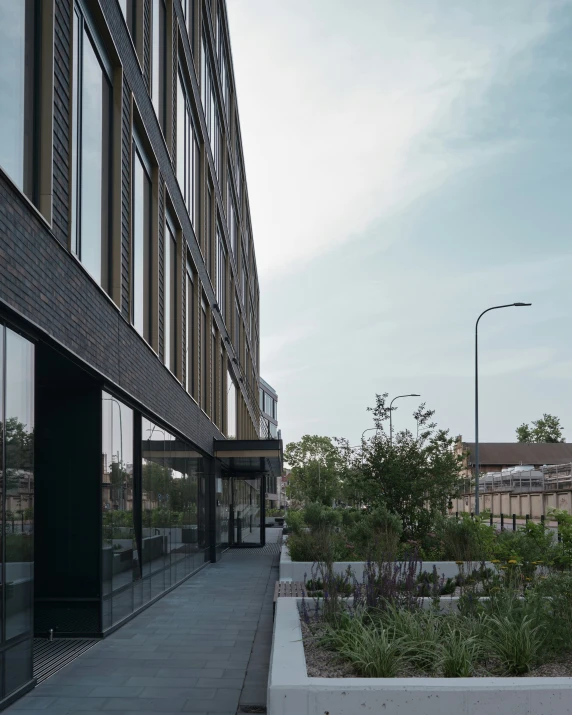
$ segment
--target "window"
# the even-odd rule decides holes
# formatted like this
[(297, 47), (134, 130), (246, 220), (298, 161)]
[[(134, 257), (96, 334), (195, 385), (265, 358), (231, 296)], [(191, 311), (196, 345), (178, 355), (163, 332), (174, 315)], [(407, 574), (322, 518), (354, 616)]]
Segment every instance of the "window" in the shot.
[(195, 0), (182, 0), (182, 6), (183, 12), (187, 26), (187, 30), (191, 47), (194, 53), (195, 45)]
[(227, 370), (227, 403), (226, 426), (225, 434), (229, 438), (237, 438), (237, 389), (234, 381), (230, 373)]
[(196, 236), (199, 235), (198, 221), (199, 217), (200, 175), (200, 149), (187, 92), (180, 72), (179, 71), (177, 93), (177, 178)]
[(248, 280), (247, 268), (246, 257), (245, 259), (244, 249), (242, 249), (241, 252), (241, 296), (243, 304), (246, 308), (246, 303), (247, 295), (246, 288)]
[(207, 192), (207, 204), (206, 231), (204, 239), (205, 243), (204, 245), (203, 256), (211, 280), (214, 282), (214, 277), (213, 266), (211, 265), (212, 249), (212, 237), (213, 215), (213, 196), (212, 189), (209, 185)]
[(33, 201), (37, 202), (33, 161), (35, 150), (34, 144), (35, 128), (35, 112), (34, 99), (37, 95), (35, 68), (35, 48), (37, 44), (35, 34), (37, 4), (32, 0), (1, 0), (0, 6), (0, 98), (0, 165), (18, 187), (22, 191)]
[(240, 351), (240, 318), (239, 303), (238, 298), (235, 297), (235, 305), (234, 328), (234, 346), (236, 354), (238, 355)]
[(213, 421), (216, 425), (218, 422), (218, 400), (217, 379), (216, 358), (217, 360), (216, 330), (213, 323), (212, 329), (210, 359), (211, 363), (210, 370), (210, 380), (212, 404), (211, 413)]
[(177, 247), (174, 228), (169, 218), (167, 216), (164, 245), (164, 363), (174, 374), (176, 370), (176, 323), (177, 267)]
[(265, 394), (262, 388), (259, 387), (259, 406), (262, 411), (264, 410), (264, 394)]
[(152, 53), (151, 62), (152, 66), (151, 79), (151, 95), (153, 103), (161, 128), (165, 131), (166, 117), (166, 13), (165, 0), (152, 0)]
[(151, 182), (149, 166), (138, 142), (134, 139), (133, 143), (132, 226), (132, 322), (137, 331), (150, 343), (152, 335), (151, 326), (151, 303), (152, 239)]
[(201, 375), (201, 383), (200, 387), (201, 393), (201, 407), (206, 413), (207, 409), (208, 385), (207, 342), (208, 338), (207, 331), (207, 323), (206, 306), (203, 298), (201, 301), (201, 308), (200, 343)]
[(112, 92), (110, 78), (112, 72), (77, 2), (74, 17), (72, 111), (72, 207), (71, 242), (72, 250), (95, 280), (107, 291), (109, 283), (109, 240), (111, 209), (111, 181), (110, 162), (111, 152)]
[(195, 384), (195, 293), (193, 271), (190, 263), (187, 259), (186, 270), (186, 362), (186, 388), (190, 395), (196, 395)]
[(218, 250), (217, 263), (217, 299), (221, 315), (224, 321), (225, 320), (226, 310), (226, 253), (220, 233), (217, 227), (217, 246)]
[(204, 33), (202, 37), (201, 56), (201, 96), (208, 134), (215, 161), (215, 167), (220, 179), (221, 178), (222, 140), (220, 127), (219, 114), (217, 110), (210, 62), (207, 56), (206, 45), (206, 41)]
[(136, 8), (136, 0), (119, 0), (119, 3), (126, 22), (128, 28), (133, 39), (135, 39)]

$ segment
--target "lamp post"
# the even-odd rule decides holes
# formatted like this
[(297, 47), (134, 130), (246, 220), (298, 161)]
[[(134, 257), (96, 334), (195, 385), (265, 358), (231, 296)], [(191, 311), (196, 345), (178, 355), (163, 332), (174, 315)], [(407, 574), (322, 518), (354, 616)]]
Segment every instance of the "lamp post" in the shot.
[(400, 395), (393, 398), (390, 403), (390, 444), (392, 444), (392, 405), (395, 400), (400, 398), (407, 397), (418, 397), (421, 395), (413, 393), (412, 394)]
[(475, 514), (480, 514), (479, 479), (479, 433), (478, 429), (479, 425), (478, 420), (478, 328), (479, 322), (483, 315), (488, 312), (493, 310), (511, 307), (527, 307), (533, 305), (530, 303), (516, 302), (512, 304), (494, 306), (482, 312), (477, 319), (475, 326)]

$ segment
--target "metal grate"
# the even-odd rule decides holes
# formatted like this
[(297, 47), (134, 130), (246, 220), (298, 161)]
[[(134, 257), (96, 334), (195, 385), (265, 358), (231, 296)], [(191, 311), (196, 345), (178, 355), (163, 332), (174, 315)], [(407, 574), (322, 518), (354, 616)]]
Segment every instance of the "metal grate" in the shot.
[(99, 642), (97, 639), (77, 639), (57, 638), (51, 641), (43, 638), (34, 638), (33, 657), (33, 664), (34, 676), (37, 680), (38, 684), (44, 681), (56, 673), (83, 653), (94, 645)]

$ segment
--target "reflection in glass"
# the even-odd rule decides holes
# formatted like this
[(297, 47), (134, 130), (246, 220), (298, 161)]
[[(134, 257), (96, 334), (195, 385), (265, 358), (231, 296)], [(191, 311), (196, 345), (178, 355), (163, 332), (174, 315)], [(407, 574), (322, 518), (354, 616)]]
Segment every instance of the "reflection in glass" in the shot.
[(226, 428), (226, 434), (227, 438), (232, 439), (236, 438), (237, 434), (237, 391), (236, 386), (230, 372), (227, 371), (227, 408), (226, 417), (227, 421)]
[(105, 629), (129, 615), (134, 610), (133, 583), (141, 578), (141, 572), (134, 520), (133, 437), (133, 411), (114, 397), (104, 392), (102, 396), (102, 528), (103, 539), (102, 548), (103, 580), (103, 628)]
[(200, 326), (200, 351), (201, 373), (201, 382), (200, 386), (201, 394), (201, 407), (206, 413), (208, 404), (207, 400), (208, 396), (208, 366), (207, 362), (208, 342), (206, 312), (206, 307), (204, 301), (201, 299), (201, 310), (200, 317), (201, 321)]
[(3, 99), (0, 103), (0, 165), (18, 187), (33, 200), (33, 174), (31, 162), (33, 157), (34, 123), (33, 99), (34, 95), (34, 43), (35, 5), (34, 0), (0, 0), (0, 95)]
[(176, 367), (176, 278), (177, 273), (176, 268), (176, 263), (177, 249), (175, 236), (170, 221), (167, 219), (164, 246), (164, 363), (174, 374)]
[(189, 394), (196, 396), (195, 383), (195, 324), (196, 320), (195, 313), (195, 301), (193, 271), (189, 261), (187, 259), (186, 272), (186, 324), (185, 328), (186, 342), (186, 388)]
[(151, 268), (151, 181), (145, 169), (137, 147), (134, 142), (133, 147), (133, 228), (132, 248), (133, 254), (133, 311), (132, 322), (137, 331), (149, 342), (151, 341), (150, 301), (151, 297), (150, 272)]
[(34, 417), (34, 347), (28, 340), (6, 328), (5, 361), (6, 380), (5, 397), (4, 443), (5, 457), (5, 503), (6, 532), (5, 537), (6, 583), (12, 583), (15, 587), (6, 593), (5, 608), (5, 640), (32, 631), (33, 570)]
[(101, 63), (80, 11), (77, 7), (74, 14), (73, 76), (72, 101), (72, 249), (95, 280), (104, 288), (108, 288), (108, 254), (110, 177), (111, 97), (111, 85)]
[(202, 460), (187, 442), (177, 439), (167, 431), (143, 417), (142, 424), (142, 467), (143, 561), (144, 592), (152, 597), (184, 578), (204, 562), (206, 545), (206, 512), (204, 478), (202, 471)]
[(152, 0), (152, 83), (151, 96), (160, 125), (164, 130), (165, 124), (165, 84), (166, 56), (166, 41), (165, 32), (166, 26), (165, 22), (166, 10), (164, 0)]
[[(4, 335), (5, 331), (4, 326), (0, 323), (0, 589), (4, 590), (3, 572), (4, 574), (4, 538), (7, 533), (3, 519), (4, 505), (4, 473), (3, 469), (4, 461)], [(3, 640), (3, 625), (4, 621), (3, 614), (3, 599), (0, 597), (0, 644)], [(0, 697), (4, 694), (0, 691)]]

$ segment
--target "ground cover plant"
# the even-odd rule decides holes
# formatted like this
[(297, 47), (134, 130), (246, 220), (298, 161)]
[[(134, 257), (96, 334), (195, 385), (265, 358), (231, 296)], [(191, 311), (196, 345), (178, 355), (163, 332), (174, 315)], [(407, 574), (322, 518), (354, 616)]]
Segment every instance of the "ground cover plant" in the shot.
[(461, 584), (461, 596), (453, 602), (441, 593), (442, 581), (432, 574), (422, 572), (422, 577), (416, 576), (418, 562), (413, 554), (405, 563), (385, 562), (370, 565), (360, 582), (353, 580), (353, 588), (347, 589), (351, 577), (334, 576), (326, 563), (315, 566), (321, 588), (316, 598), (303, 599), (301, 609), (305, 642), (329, 654), (350, 669), (343, 674), (365, 677), (452, 677), (519, 676), (529, 674), (542, 666), (541, 674), (572, 675), (572, 574), (568, 571), (541, 569), (531, 578), (513, 558), (506, 564), (498, 563), (495, 569), (476, 569), (468, 576), (461, 562), (457, 583)]

